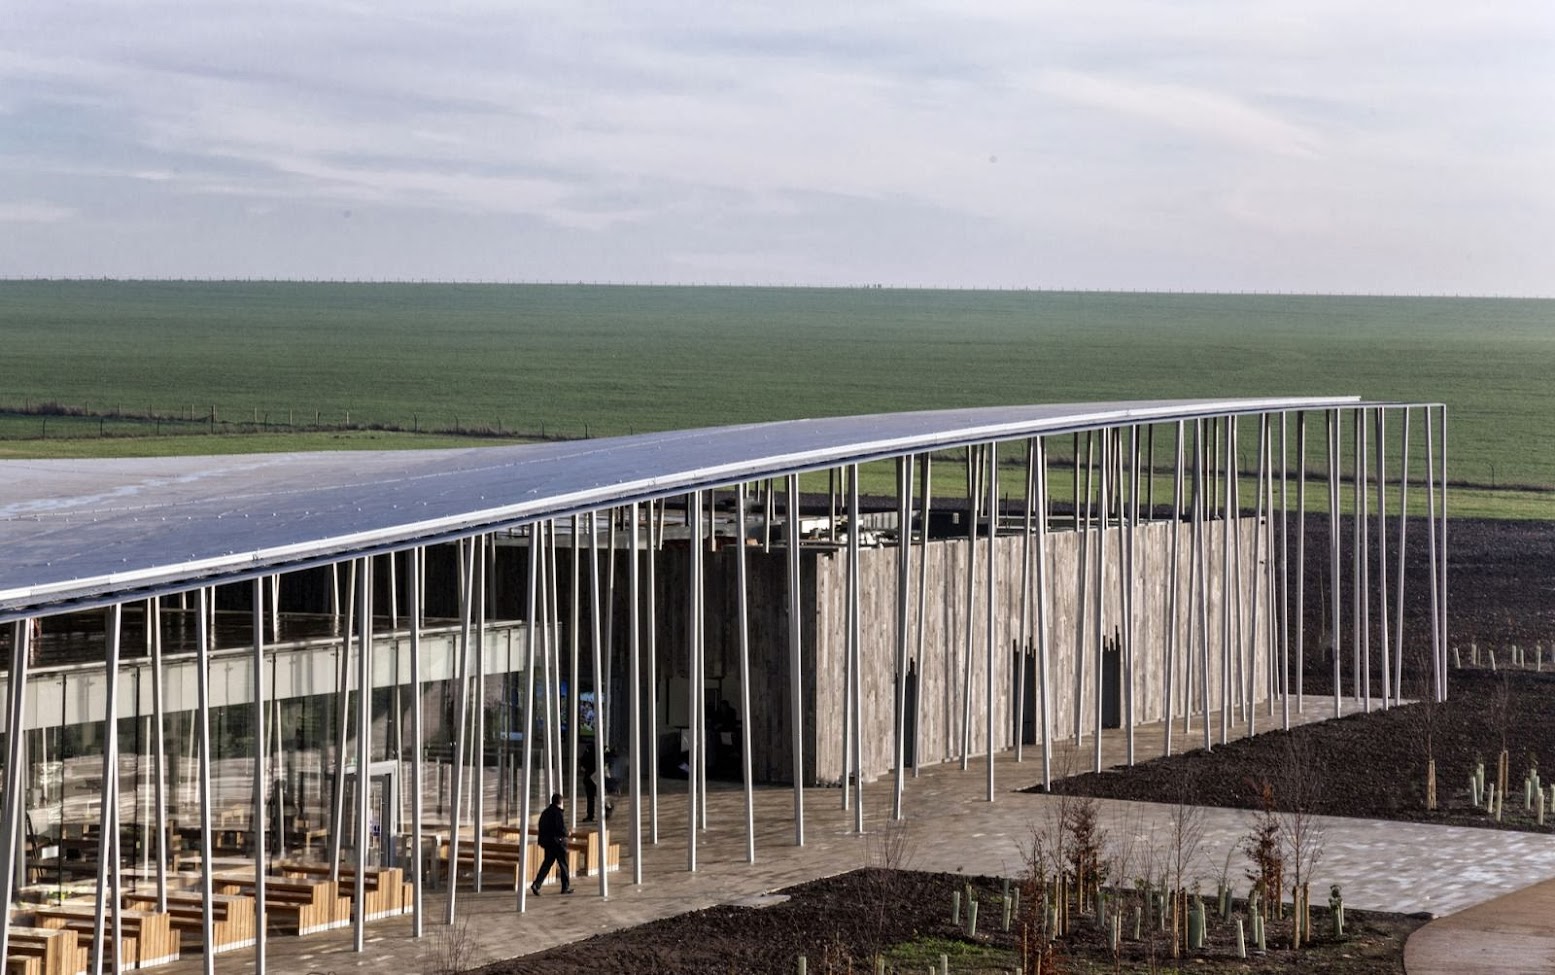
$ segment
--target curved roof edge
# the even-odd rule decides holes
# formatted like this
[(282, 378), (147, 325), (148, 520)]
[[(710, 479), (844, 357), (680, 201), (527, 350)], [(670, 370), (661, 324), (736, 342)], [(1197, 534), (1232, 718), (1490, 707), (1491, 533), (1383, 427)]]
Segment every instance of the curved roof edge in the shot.
[(960, 446), (1129, 425), (1242, 414), (1323, 410), (1368, 406), (1355, 396), (1136, 401), (979, 408), (798, 420), (665, 432), (596, 440), (467, 449), (61, 461), (0, 461), (0, 621), (167, 592), (469, 535), (549, 518), (767, 478)]

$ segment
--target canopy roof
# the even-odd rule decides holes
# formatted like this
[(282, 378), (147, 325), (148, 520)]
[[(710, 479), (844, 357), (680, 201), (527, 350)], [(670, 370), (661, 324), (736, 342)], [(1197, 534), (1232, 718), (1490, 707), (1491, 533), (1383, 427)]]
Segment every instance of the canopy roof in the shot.
[(449, 450), (309, 453), (132, 459), (0, 461), (0, 621), (123, 595), (176, 591), (201, 582), (229, 581), (290, 567), (414, 545), (599, 508), (767, 477), (969, 444), (1140, 423), (1257, 412), (1333, 409), (1361, 405), (1357, 396), (1124, 402), (996, 407), (799, 420), (644, 434), (620, 438)]

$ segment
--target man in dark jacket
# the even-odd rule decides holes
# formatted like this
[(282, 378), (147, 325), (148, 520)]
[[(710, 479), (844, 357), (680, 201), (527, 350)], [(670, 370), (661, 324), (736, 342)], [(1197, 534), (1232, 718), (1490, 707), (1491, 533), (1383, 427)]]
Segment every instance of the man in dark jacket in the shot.
[(561, 893), (569, 895), (572, 891), (567, 863), (567, 844), (570, 834), (565, 821), (562, 796), (558, 793), (552, 795), (550, 804), (540, 815), (538, 825), (538, 844), (545, 855), (538, 874), (529, 889), (537, 897), (540, 893), (540, 887), (549, 874), (553, 863), (557, 866), (561, 883)]

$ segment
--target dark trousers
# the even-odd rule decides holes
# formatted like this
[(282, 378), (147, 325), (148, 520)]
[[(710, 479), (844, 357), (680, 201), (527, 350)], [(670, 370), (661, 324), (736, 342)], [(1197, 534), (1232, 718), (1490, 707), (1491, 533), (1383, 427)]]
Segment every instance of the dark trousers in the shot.
[(561, 884), (563, 890), (570, 889), (570, 877), (566, 861), (566, 853), (567, 849), (565, 841), (558, 841), (543, 845), (545, 855), (538, 873), (532, 885), (538, 887), (543, 884), (549, 874), (553, 864), (557, 867)]

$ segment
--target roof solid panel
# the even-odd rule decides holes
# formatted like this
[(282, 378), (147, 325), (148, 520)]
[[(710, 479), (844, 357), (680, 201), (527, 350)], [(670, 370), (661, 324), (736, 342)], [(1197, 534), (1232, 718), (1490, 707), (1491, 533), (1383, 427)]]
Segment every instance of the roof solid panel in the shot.
[(120, 590), (175, 587), (184, 581), (244, 573), (267, 566), (424, 540), (684, 491), (851, 462), (885, 458), (937, 448), (1137, 422), (1277, 410), (1324, 409), (1358, 404), (1355, 397), (1130, 402), (999, 407), (800, 420), (647, 434), (609, 439), (449, 450), (288, 454), (134, 459), (0, 461), (0, 618), (15, 618), (28, 608)]

